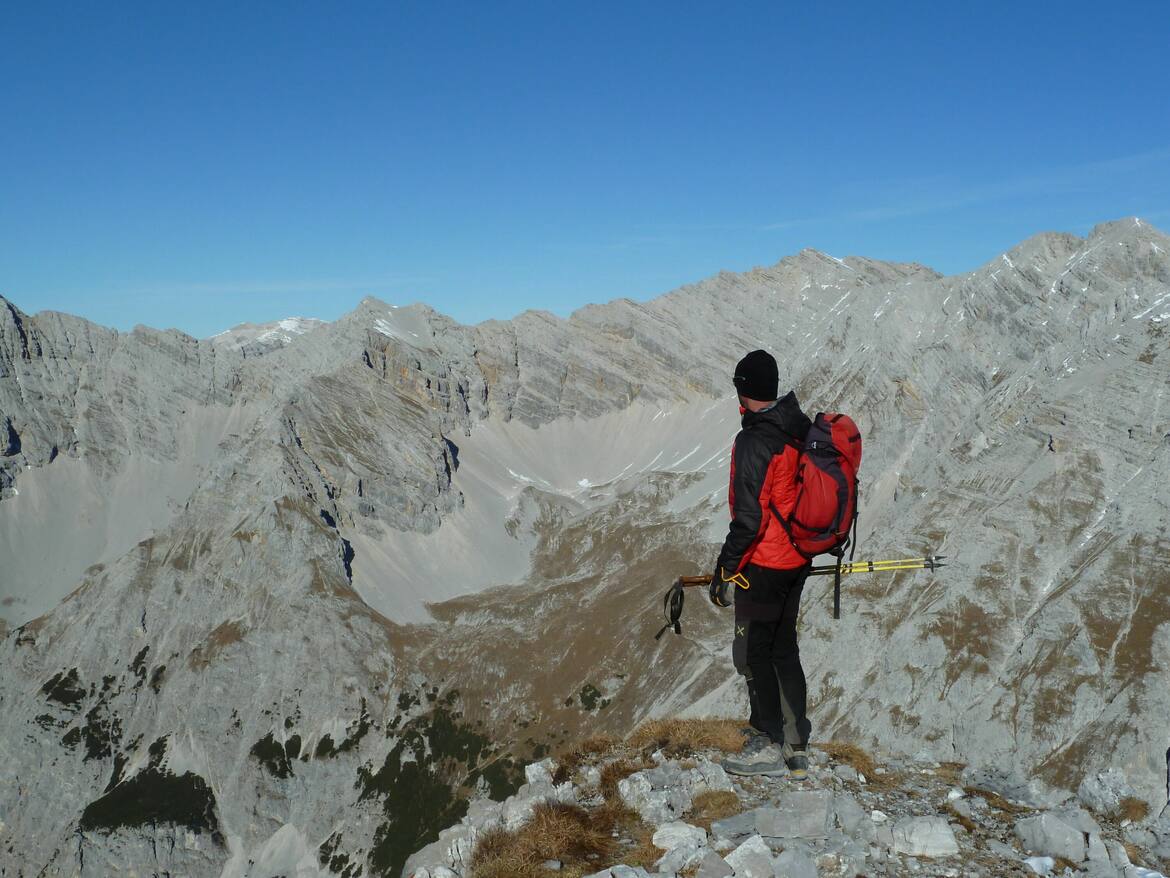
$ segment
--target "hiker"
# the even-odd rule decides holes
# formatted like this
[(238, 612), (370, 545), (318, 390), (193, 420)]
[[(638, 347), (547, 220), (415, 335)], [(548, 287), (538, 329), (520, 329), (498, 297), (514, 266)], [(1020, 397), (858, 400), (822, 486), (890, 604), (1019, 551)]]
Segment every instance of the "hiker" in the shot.
[(739, 396), (742, 427), (733, 444), (729, 494), (732, 522), (717, 561), (709, 591), (711, 602), (720, 607), (735, 605), (733, 659), (736, 670), (745, 677), (751, 706), (749, 741), (739, 759), (728, 759), (723, 766), (730, 773), (742, 775), (790, 773), (795, 780), (806, 776), (810, 724), (806, 715), (806, 683), (797, 643), (797, 621), (801, 596), (810, 562), (796, 550), (771, 509), (787, 517), (795, 500), (797, 449), (812, 425), (792, 392), (778, 399), (778, 369), (775, 359), (763, 349), (748, 353), (736, 366), (733, 380)]

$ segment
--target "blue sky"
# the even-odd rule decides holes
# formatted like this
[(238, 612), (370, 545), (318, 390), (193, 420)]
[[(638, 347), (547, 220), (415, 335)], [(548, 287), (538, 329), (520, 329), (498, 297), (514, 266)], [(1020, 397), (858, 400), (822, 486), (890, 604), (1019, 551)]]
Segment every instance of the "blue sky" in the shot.
[(298, 314), (334, 319), (369, 293), (396, 303), (423, 301), (467, 323), (543, 307), (564, 315), (581, 304), (624, 296), (647, 298), (724, 269), (747, 270), (811, 245), (833, 254), (922, 261), (948, 273), (969, 270), (1038, 230), (1085, 232), (1096, 222), (1136, 214), (1170, 229), (1170, 3), (531, 3), (123, 4), (7, 4), (0, 19), (0, 292), (26, 311), (65, 310), (123, 329), (140, 322), (205, 336), (235, 323)]

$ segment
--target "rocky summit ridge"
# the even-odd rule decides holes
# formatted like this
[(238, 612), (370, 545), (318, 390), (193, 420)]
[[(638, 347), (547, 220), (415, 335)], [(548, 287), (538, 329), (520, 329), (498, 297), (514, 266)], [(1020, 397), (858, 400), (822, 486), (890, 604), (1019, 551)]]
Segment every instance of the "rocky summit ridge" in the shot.
[(807, 409), (850, 411), (866, 434), (859, 558), (948, 554), (945, 571), (848, 578), (842, 620), (832, 621), (824, 591), (809, 588), (801, 625), (816, 740), (846, 739), (909, 759), (1002, 766), (1052, 788), (1075, 791), (1088, 774), (1115, 769), (1154, 816), (1165, 805), (1170, 646), (1169, 361), (1170, 238), (1131, 218), (1097, 227), (1086, 237), (1038, 235), (970, 273), (945, 278), (921, 266), (803, 252), (770, 267), (720, 275), (649, 301), (587, 306), (564, 320), (540, 311), (465, 327), (428, 308), (365, 300), (352, 313), (263, 350), (142, 327), (123, 334), (65, 314), (28, 314), (0, 299), (0, 618), (0, 857), (13, 874), (243, 874), (271, 841), (367, 874), (391, 874), (484, 794), (505, 799), (523, 780), (523, 766), (590, 729), (621, 734), (651, 716), (742, 714), (742, 689), (729, 664), (726, 615), (690, 600), (681, 636), (655, 641), (663, 590), (678, 573), (707, 571), (725, 523), (726, 465), (737, 418), (726, 376), (745, 349), (773, 349)]
[(525, 785), (503, 801), (476, 799), (459, 822), (441, 831), (437, 840), (409, 857), (402, 878), (535, 878), (557, 874), (590, 878), (848, 878), (883, 875), (962, 876), (1088, 875), (1097, 878), (1160, 878), (1155, 865), (1170, 862), (1170, 811), (1145, 826), (1139, 825), (1143, 811), (1117, 772), (1105, 772), (1085, 778), (1077, 795), (1047, 793), (1008, 773), (934, 761), (872, 755), (855, 747), (830, 744), (811, 750), (807, 778), (730, 776), (719, 764), (725, 753), (711, 747), (695, 750), (664, 738), (665, 749), (646, 746), (645, 727), (631, 736), (642, 748), (610, 741), (571, 750), (563, 762), (548, 758), (525, 766)]

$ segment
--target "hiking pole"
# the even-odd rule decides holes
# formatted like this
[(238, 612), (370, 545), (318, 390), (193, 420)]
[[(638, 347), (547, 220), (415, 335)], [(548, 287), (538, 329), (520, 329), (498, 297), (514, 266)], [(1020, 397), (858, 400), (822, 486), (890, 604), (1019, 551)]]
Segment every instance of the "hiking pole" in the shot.
[[(930, 555), (925, 557), (874, 561), (854, 561), (840, 564), (814, 566), (809, 569), (808, 576), (829, 576), (925, 569), (933, 570), (946, 566), (943, 562), (946, 556), (940, 555)], [(667, 622), (654, 638), (659, 640), (667, 630), (673, 629), (676, 634), (681, 634), (681, 617), (684, 600), (684, 589), (710, 585), (712, 579), (710, 575), (680, 576), (670, 588), (664, 598), (664, 615)], [(835, 618), (839, 618), (839, 609), (835, 609)]]

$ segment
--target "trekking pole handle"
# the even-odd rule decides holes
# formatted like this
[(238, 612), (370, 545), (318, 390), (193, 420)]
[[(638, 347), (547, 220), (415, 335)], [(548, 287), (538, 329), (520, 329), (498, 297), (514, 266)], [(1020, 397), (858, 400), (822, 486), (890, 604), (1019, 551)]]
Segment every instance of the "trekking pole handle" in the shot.
[(709, 574), (704, 576), (681, 576), (678, 580), (678, 584), (683, 587), (691, 587), (706, 586), (710, 585), (712, 577)]

